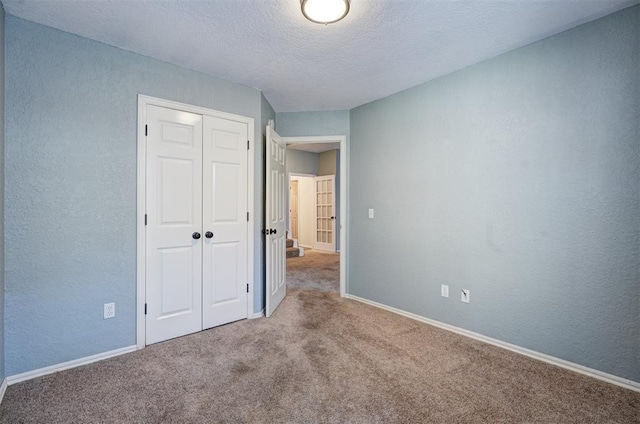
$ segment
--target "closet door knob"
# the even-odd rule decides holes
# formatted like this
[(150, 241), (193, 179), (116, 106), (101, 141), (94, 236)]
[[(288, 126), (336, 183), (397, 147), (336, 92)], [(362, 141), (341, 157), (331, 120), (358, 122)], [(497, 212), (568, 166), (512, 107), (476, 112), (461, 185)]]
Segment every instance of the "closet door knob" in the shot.
[(215, 235), (212, 232), (208, 231), (205, 233), (205, 237), (209, 239), (210, 239)]
[(195, 232), (192, 234), (192, 238), (196, 240), (200, 239), (201, 237), (201, 236), (199, 232)]

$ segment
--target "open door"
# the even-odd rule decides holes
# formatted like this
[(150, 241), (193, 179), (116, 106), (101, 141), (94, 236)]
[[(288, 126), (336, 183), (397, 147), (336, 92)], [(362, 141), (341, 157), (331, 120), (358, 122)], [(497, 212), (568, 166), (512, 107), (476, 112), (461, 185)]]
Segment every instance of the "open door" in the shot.
[(266, 198), (265, 227), (263, 231), (265, 235), (266, 265), (266, 316), (270, 317), (286, 295), (286, 248), (285, 225), (285, 198), (287, 183), (285, 177), (285, 157), (286, 145), (282, 138), (269, 126), (266, 126)]
[(335, 176), (333, 175), (314, 177), (314, 207), (314, 239), (313, 248), (319, 250), (336, 252), (335, 243)]

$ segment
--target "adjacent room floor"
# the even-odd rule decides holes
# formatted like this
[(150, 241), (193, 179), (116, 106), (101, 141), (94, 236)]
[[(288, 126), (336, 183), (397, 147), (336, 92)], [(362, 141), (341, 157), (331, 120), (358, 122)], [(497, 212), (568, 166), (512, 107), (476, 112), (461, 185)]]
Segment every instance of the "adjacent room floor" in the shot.
[(339, 293), (339, 268), (340, 254), (309, 249), (305, 249), (304, 256), (287, 258), (287, 284), (288, 288), (318, 290)]

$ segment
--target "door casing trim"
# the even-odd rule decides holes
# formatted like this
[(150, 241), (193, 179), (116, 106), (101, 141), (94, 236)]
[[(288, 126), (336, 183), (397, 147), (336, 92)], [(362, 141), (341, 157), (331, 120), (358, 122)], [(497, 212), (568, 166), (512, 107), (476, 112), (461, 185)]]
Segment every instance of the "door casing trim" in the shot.
[(249, 214), (249, 219), (247, 223), (247, 264), (249, 291), (247, 298), (247, 318), (253, 317), (254, 298), (254, 255), (255, 251), (254, 240), (254, 225), (255, 213), (254, 196), (255, 150), (254, 135), (255, 131), (253, 118), (238, 115), (207, 108), (172, 101), (139, 94), (138, 99), (137, 130), (137, 182), (136, 241), (137, 245), (136, 280), (136, 344), (138, 350), (145, 347), (145, 327), (146, 273), (145, 219), (146, 207), (146, 142), (145, 127), (147, 106), (151, 105), (230, 120), (247, 124), (249, 146), (247, 168), (247, 207)]

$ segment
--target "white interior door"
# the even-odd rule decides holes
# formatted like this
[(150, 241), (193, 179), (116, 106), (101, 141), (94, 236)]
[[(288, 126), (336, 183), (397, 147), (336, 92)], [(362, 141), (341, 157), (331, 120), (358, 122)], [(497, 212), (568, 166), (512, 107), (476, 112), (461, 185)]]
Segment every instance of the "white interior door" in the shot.
[(147, 154), (146, 195), (147, 215), (146, 248), (146, 345), (202, 330), (202, 308), (201, 287), (202, 265), (201, 234), (202, 216), (202, 120), (201, 115), (152, 106), (147, 107)]
[(202, 288), (203, 298), (203, 329), (247, 318), (247, 295), (248, 281), (247, 258), (248, 253), (247, 202), (247, 152), (248, 124), (204, 115), (203, 128), (203, 282)]
[(271, 316), (286, 294), (286, 284), (285, 203), (286, 186), (285, 175), (285, 160), (286, 144), (282, 139), (271, 127), (267, 125), (266, 132), (266, 201), (265, 220), (266, 282), (266, 317)]
[(330, 175), (326, 176), (314, 177), (314, 189), (315, 193), (314, 202), (315, 206), (314, 211), (314, 249), (335, 252), (335, 175)]

